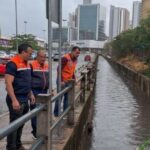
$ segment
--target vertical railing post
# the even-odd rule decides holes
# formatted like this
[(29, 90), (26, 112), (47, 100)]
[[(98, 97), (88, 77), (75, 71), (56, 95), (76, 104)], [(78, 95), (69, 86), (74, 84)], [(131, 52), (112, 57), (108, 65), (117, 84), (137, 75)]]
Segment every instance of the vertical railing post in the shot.
[(70, 85), (71, 83), (72, 87), (68, 93), (68, 106), (71, 106), (71, 109), (68, 114), (68, 119), (67, 117), (68, 121), (67, 119), (69, 125), (74, 125), (74, 116), (75, 118), (74, 114), (75, 116), (74, 111), (75, 107), (74, 109), (75, 105), (75, 80), (70, 80), (69, 83)]
[(83, 103), (85, 102), (85, 98), (86, 86), (86, 72), (81, 72), (81, 76), (83, 76), (82, 80), (81, 81), (81, 87), (82, 93), (80, 97), (80, 102)]
[(39, 94), (37, 97), (36, 101), (37, 103), (46, 104), (47, 107), (37, 115), (37, 137), (44, 137), (45, 139), (44, 143), (41, 146), (40, 150), (50, 150), (51, 144), (51, 140), (52, 142), (50, 132), (50, 120), (51, 116), (50, 118), (51, 112), (50, 114), (51, 110), (50, 111), (51, 107), (51, 95), (49, 94)]
[(87, 77), (87, 90), (89, 91), (91, 87), (91, 67), (88, 67), (87, 70), (88, 70)]

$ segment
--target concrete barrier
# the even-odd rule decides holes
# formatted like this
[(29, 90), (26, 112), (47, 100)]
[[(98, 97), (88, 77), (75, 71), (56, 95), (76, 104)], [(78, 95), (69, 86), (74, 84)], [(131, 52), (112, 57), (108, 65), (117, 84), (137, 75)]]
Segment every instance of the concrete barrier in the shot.
[(110, 63), (113, 67), (114, 68), (118, 71), (116, 72), (119, 72), (120, 76), (121, 74), (123, 78), (129, 83), (131, 84), (129, 85), (133, 87), (131, 88), (137, 89), (142, 92), (143, 95), (146, 96), (147, 99), (150, 99), (150, 78), (147, 77), (143, 75), (142, 74), (135, 71), (130, 68), (129, 67), (122, 64), (118, 62), (114, 61), (110, 58), (105, 57)]

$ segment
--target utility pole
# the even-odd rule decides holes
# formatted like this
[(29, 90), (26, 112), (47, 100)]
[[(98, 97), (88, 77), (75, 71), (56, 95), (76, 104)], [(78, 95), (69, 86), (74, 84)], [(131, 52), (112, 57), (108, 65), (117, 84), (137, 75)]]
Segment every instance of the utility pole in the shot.
[(46, 30), (44, 29), (42, 30), (43, 32), (44, 46), (44, 47), (46, 51), (46, 38), (45, 34)]
[(16, 50), (18, 50), (18, 22), (17, 9), (17, 0), (15, 0), (15, 9), (16, 23)]
[(25, 28), (25, 33), (26, 35), (27, 23), (29, 22), (25, 21), (24, 20)]

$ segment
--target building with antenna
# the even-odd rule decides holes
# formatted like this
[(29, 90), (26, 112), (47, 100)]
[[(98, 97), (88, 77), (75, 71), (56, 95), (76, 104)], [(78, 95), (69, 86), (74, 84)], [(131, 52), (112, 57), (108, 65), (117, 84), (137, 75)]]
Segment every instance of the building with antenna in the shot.
[(92, 0), (83, 0), (83, 4), (92, 4)]

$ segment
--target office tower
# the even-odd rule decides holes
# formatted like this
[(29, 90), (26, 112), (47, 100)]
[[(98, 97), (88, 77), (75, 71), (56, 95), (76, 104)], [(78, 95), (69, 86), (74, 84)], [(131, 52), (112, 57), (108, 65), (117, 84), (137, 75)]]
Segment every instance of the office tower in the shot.
[(141, 15), (141, 19), (146, 19), (150, 14), (150, 0), (142, 0), (142, 8)]
[[(52, 38), (53, 42), (59, 42), (59, 28), (57, 27), (53, 27), (52, 32)], [(68, 41), (68, 27), (63, 27), (62, 30), (62, 46), (63, 44), (64, 43)]]
[(92, 0), (83, 0), (83, 4), (91, 4), (92, 2)]
[(132, 20), (132, 28), (134, 28), (138, 26), (140, 22), (141, 6), (141, 2), (137, 1), (134, 1), (133, 3), (133, 7)]
[[(105, 33), (106, 15), (106, 9), (99, 4), (92, 4), (90, 5), (79, 5), (78, 8), (78, 40), (101, 40), (105, 38), (106, 38)], [(101, 37), (102, 36), (104, 37)]]
[(123, 8), (115, 7), (116, 6), (111, 6), (110, 11), (110, 15), (109, 30), (109, 38), (112, 39), (118, 35), (122, 32), (128, 30), (129, 28), (129, 11), (127, 9)]
[(75, 40), (77, 40), (77, 29), (75, 25), (76, 19), (75, 13), (70, 13), (69, 15), (68, 28), (68, 40), (69, 42)]

